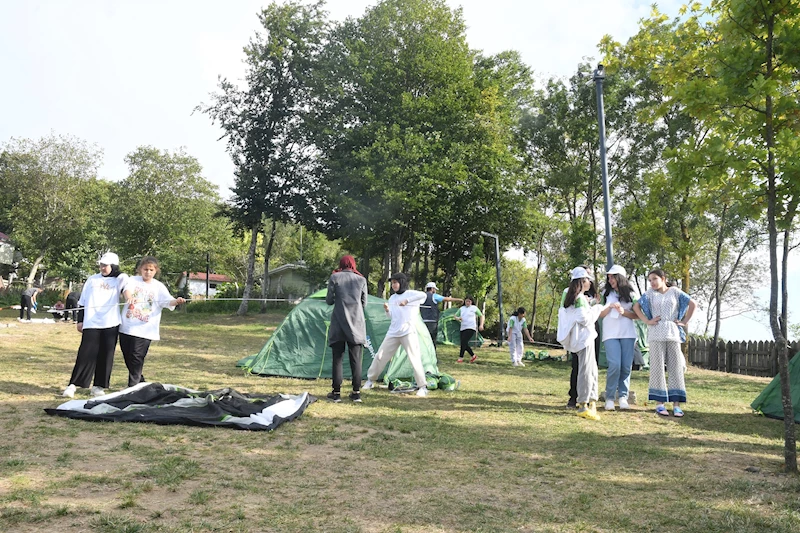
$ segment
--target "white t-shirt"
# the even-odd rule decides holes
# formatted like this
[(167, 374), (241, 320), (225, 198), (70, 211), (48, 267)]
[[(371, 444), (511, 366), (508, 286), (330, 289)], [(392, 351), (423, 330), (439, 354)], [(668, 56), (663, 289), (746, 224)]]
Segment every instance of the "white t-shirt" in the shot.
[(522, 328), (526, 327), (526, 319), (524, 318), (520, 319), (516, 316), (512, 315), (509, 319), (507, 330), (509, 331), (508, 336), (510, 337), (514, 335), (522, 337)]
[(475, 305), (468, 306), (470, 307), (463, 306), (456, 312), (456, 316), (460, 316), (462, 319), (460, 329), (461, 331), (469, 329), (477, 330), (477, 317), (483, 316), (481, 312)]
[[(613, 308), (602, 320), (602, 340), (617, 339), (637, 338), (636, 328), (632, 319), (622, 316)], [(631, 295), (632, 302), (620, 302), (618, 293), (612, 290), (606, 299), (606, 306), (619, 302), (625, 311), (631, 311), (634, 303), (639, 299), (636, 294), (632, 292)]]
[(89, 277), (85, 282), (78, 305), (85, 308), (84, 312), (83, 329), (102, 329), (114, 327), (120, 325), (120, 294), (124, 285), (128, 279), (128, 274), (120, 274), (116, 277), (104, 277), (99, 273)]
[[(427, 297), (426, 293), (413, 290), (407, 290), (400, 294), (392, 294), (388, 300), (389, 308), (387, 315), (391, 317), (390, 327), (385, 336), (388, 337), (399, 337), (407, 335), (416, 331), (414, 325), (415, 321), (421, 320), (419, 306), (424, 303)], [(408, 304), (404, 306), (397, 305), (404, 300), (408, 300)]]
[(160, 281), (153, 279), (148, 283), (144, 282), (141, 276), (132, 276), (124, 287), (125, 292), (130, 292), (132, 297), (136, 302), (133, 306), (125, 305), (122, 314), (122, 322), (120, 328), (120, 333), (156, 341), (160, 339), (159, 330), (162, 308), (168, 308), (173, 311), (175, 307), (169, 305), (174, 298)]

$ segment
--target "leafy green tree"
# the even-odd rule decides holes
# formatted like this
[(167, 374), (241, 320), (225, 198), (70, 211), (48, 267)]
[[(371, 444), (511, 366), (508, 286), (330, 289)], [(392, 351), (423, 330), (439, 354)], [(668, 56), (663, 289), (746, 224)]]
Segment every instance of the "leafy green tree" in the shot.
[(41, 265), (56, 266), (71, 260), (79, 260), (85, 265), (91, 255), (95, 261), (105, 240), (101, 236), (104, 220), (98, 199), (102, 197), (102, 185), (97, 185), (96, 174), (102, 153), (98, 148), (74, 137), (52, 135), (37, 140), (13, 139), (3, 145), (0, 157), (0, 221), (22, 254), (31, 264), (27, 279), (28, 286), (32, 284)]

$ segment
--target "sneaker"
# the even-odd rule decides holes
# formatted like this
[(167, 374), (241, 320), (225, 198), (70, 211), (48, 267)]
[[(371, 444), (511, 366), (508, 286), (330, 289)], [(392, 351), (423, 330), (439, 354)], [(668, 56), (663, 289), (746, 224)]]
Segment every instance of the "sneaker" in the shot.
[(62, 396), (66, 397), (73, 398), (76, 391), (76, 386), (73, 384), (71, 384), (63, 391)]
[(426, 397), (428, 394), (428, 389), (423, 387), (423, 388), (418, 389), (416, 393), (416, 396), (421, 397)]
[(597, 413), (596, 408), (593, 401), (589, 403), (587, 404), (581, 404), (576, 414), (580, 417), (596, 421), (601, 419)]
[(478, 357), (477, 355), (473, 355), (471, 359), (470, 358), (470, 363), (474, 363), (477, 359)]
[(604, 407), (606, 411), (615, 411), (615, 402), (612, 400), (607, 400)]
[(362, 384), (361, 390), (366, 390), (373, 389), (374, 387), (374, 382), (368, 379), (363, 385)]
[(357, 403), (362, 403), (362, 400), (359, 392), (351, 392), (349, 395), (349, 399), (354, 402)]
[(458, 358), (460, 359), (457, 359), (456, 363), (464, 363), (464, 360), (462, 358)]
[(515, 360), (512, 364), (513, 367), (517, 367), (521, 365), (517, 362)]
[(90, 395), (94, 397), (98, 397), (103, 396), (106, 394), (103, 388), (97, 386), (93, 386), (90, 390)]
[(620, 397), (619, 400), (619, 406), (620, 410), (626, 410), (630, 409), (630, 408), (627, 397)]
[(518, 366), (523, 367), (527, 366), (522, 361), (518, 361)]
[(572, 400), (571, 398), (566, 405), (567, 410), (568, 409), (575, 409), (577, 408), (577, 404), (576, 400)]
[(335, 403), (338, 403), (342, 401), (341, 398), (340, 394), (341, 393), (332, 391), (333, 392), (328, 393), (327, 395), (327, 399)]

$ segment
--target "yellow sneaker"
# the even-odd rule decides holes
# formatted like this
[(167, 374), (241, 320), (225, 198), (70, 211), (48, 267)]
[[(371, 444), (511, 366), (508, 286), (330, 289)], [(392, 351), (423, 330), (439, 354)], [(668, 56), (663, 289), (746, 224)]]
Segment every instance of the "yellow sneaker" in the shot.
[(587, 419), (594, 420), (600, 420), (600, 418), (596, 411), (596, 406), (595, 402), (590, 402), (586, 404), (579, 404), (579, 408), (576, 414), (580, 417)]

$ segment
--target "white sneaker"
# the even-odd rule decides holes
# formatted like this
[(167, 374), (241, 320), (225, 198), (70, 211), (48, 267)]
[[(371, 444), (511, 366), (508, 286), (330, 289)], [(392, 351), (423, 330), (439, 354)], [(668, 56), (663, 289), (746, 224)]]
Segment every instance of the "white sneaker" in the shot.
[(605, 410), (608, 411), (614, 411), (615, 409), (615, 404), (614, 400), (607, 400), (605, 403)]
[(416, 395), (416, 396), (421, 397), (425, 397), (428, 395), (428, 391), (427, 388), (421, 388), (417, 390)]
[(366, 390), (373, 389), (374, 387), (374, 382), (368, 379), (364, 382), (361, 388), (361, 390)]
[(62, 396), (66, 397), (73, 398), (76, 391), (76, 386), (73, 384), (71, 384), (63, 391)]
[(519, 361), (518, 364), (518, 366), (525, 367), (523, 366), (527, 366), (521, 361)]
[(515, 360), (512, 364), (513, 367), (517, 367), (521, 365), (517, 362)]
[(619, 400), (619, 408), (622, 410), (626, 410), (630, 409), (630, 408), (627, 397), (620, 397)]
[(98, 397), (106, 395), (104, 389), (97, 386), (93, 386), (90, 390), (90, 395), (94, 397)]

